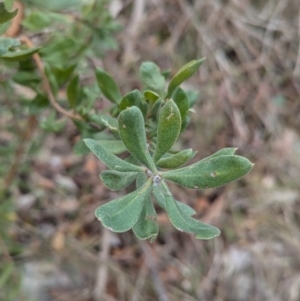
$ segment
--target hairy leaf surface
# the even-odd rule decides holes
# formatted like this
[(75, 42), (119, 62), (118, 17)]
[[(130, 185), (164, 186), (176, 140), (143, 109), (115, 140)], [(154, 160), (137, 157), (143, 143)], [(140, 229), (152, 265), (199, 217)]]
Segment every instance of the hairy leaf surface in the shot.
[(202, 189), (222, 186), (243, 176), (248, 173), (251, 169), (253, 165), (249, 160), (243, 157), (237, 156), (216, 156), (218, 157), (206, 158), (196, 163), (191, 165), (174, 171), (162, 172), (161, 174), (164, 179), (172, 181), (182, 186), (187, 188), (198, 189)]
[(166, 206), (167, 212), (171, 222), (174, 226), (174, 227), (180, 231), (191, 233), (195, 235), (197, 239), (211, 239), (219, 235), (220, 235), (220, 230), (217, 228), (210, 225), (199, 222), (183, 212), (171, 195), (166, 195)]
[(172, 94), (177, 87), (183, 82), (189, 78), (196, 73), (202, 63), (204, 62), (205, 58), (204, 59), (196, 60), (194, 60), (188, 63), (182, 67), (180, 69), (171, 80), (168, 87), (168, 92), (167, 97), (171, 97)]
[[(166, 201), (165, 195), (162, 189), (163, 189), (161, 185), (157, 185), (159, 186), (153, 186), (152, 189), (152, 193), (160, 207), (161, 207), (165, 210), (167, 210)], [(193, 208), (183, 202), (177, 201), (176, 202), (179, 207), (184, 213), (185, 214), (191, 216), (195, 214), (196, 214), (196, 212)]]
[(195, 156), (196, 152), (195, 152), (191, 149), (187, 149), (181, 151), (176, 154), (166, 157), (159, 159), (159, 161), (155, 164), (159, 167), (169, 169), (176, 168), (182, 165)]
[(131, 164), (119, 158), (110, 152), (109, 152), (98, 142), (92, 139), (86, 138), (88, 139), (84, 139), (84, 141), (87, 146), (104, 164), (108, 167), (114, 170), (125, 172), (144, 172), (144, 168), (136, 165)]
[(138, 107), (134, 106), (125, 110), (120, 113), (118, 119), (119, 127), (119, 133), (122, 140), (124, 144), (133, 157), (137, 159), (141, 163), (153, 172), (155, 172), (156, 168), (148, 150), (144, 123), (144, 119), (142, 113)]
[(165, 78), (161, 75), (160, 70), (158, 66), (152, 62), (143, 62), (140, 68), (140, 75), (143, 82), (145, 86), (156, 92), (160, 94), (163, 91), (165, 83)]
[(112, 170), (106, 170), (108, 171), (103, 171), (100, 175), (100, 177), (103, 182), (105, 186), (114, 191), (122, 189), (126, 187), (134, 181), (140, 173), (138, 172), (123, 172)]
[(135, 225), (138, 220), (143, 208), (146, 201), (151, 190), (151, 181), (147, 181), (143, 186), (131, 193), (125, 196), (119, 198), (97, 208), (95, 213), (96, 217), (100, 220), (105, 227), (113, 231), (118, 232), (124, 232), (130, 229)]
[(180, 132), (181, 124), (181, 120), (180, 113), (177, 106), (173, 100), (169, 100), (163, 107), (160, 112), (159, 116), (157, 132), (157, 139), (155, 151), (153, 157), (154, 161), (157, 162), (173, 145), (177, 139)]
[(120, 102), (122, 98), (121, 94), (117, 85), (111, 76), (102, 69), (98, 68), (96, 71), (96, 77), (98, 85), (101, 91), (107, 98), (108, 99), (115, 103), (120, 103)]
[(119, 106), (120, 110), (124, 110), (129, 107), (135, 106), (140, 107), (142, 98), (142, 96), (139, 90), (135, 90), (125, 95), (122, 99)]
[(149, 193), (146, 198), (144, 206), (137, 222), (133, 227), (133, 230), (136, 236), (141, 240), (150, 239), (150, 243), (156, 240), (158, 233), (157, 215), (155, 209), (151, 200), (151, 196)]
[(179, 87), (177, 87), (174, 92), (172, 96), (173, 101), (175, 102), (180, 112), (182, 122), (184, 121), (188, 113), (190, 107), (189, 100), (184, 90)]

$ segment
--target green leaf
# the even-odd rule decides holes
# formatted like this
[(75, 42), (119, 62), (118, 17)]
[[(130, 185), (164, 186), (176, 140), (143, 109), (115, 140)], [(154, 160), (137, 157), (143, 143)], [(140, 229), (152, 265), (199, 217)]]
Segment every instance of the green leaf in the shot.
[(137, 189), (144, 185), (147, 182), (148, 178), (146, 174), (147, 173), (140, 173), (136, 180), (136, 187)]
[(161, 110), (159, 116), (157, 132), (157, 142), (155, 151), (153, 157), (156, 163), (173, 145), (177, 139), (180, 132), (181, 124), (181, 118), (180, 113), (176, 104), (172, 100), (168, 100)]
[(96, 73), (96, 77), (98, 85), (101, 90), (101, 91), (107, 98), (113, 102), (119, 104), (122, 98), (121, 94), (117, 85), (111, 76), (102, 69), (98, 68), (97, 67)]
[(103, 171), (100, 175), (100, 177), (103, 182), (105, 186), (112, 190), (118, 190), (122, 189), (126, 187), (134, 181), (140, 173), (138, 172), (124, 172), (109, 170), (107, 171)]
[(161, 93), (163, 92), (165, 84), (165, 78), (161, 75), (160, 70), (158, 66), (152, 62), (143, 62), (140, 68), (140, 74), (142, 81), (146, 87), (160, 94)]
[(127, 149), (123, 142), (120, 140), (98, 140), (97, 142), (101, 144), (101, 145), (105, 150), (114, 154), (120, 154), (126, 151)]
[(190, 91), (185, 91), (186, 94), (189, 100), (189, 104), (190, 108), (194, 106), (194, 105), (197, 101), (199, 98), (199, 93), (197, 91), (189, 90)]
[(188, 63), (182, 67), (180, 69), (171, 80), (169, 84), (168, 89), (167, 97), (171, 97), (171, 96), (175, 89), (179, 86), (186, 80), (196, 73), (202, 63), (204, 62), (205, 58), (198, 60), (194, 60)]
[(60, 132), (65, 126), (66, 121), (64, 120), (56, 120), (56, 115), (55, 111), (52, 111), (51, 113), (41, 124), (42, 129), (49, 132)]
[(63, 68), (57, 67), (52, 67), (52, 72), (54, 75), (56, 79), (59, 86), (62, 86), (69, 80), (73, 73), (77, 65), (75, 64), (73, 64)]
[(63, 68), (70, 65), (70, 64), (74, 64), (74, 56), (78, 55), (79, 51), (82, 46), (81, 43), (78, 43), (78, 40), (68, 37), (62, 33), (57, 33), (56, 37), (51, 42), (44, 45), (40, 52), (41, 56), (42, 56), (44, 61), (48, 63), (52, 68)]
[(133, 230), (135, 234), (139, 239), (143, 240), (150, 239), (150, 242), (154, 242), (156, 240), (158, 233), (157, 215), (155, 209), (151, 200), (151, 196), (149, 193), (146, 198), (144, 206), (137, 222), (133, 227)]
[(79, 83), (80, 83), (79, 75), (76, 75), (70, 82), (67, 88), (67, 93), (68, 101), (71, 107), (71, 108), (76, 109), (80, 96), (80, 87)]
[(191, 119), (189, 115), (185, 116), (187, 117), (182, 121), (180, 132), (181, 133), (184, 131), (190, 122)]
[(175, 102), (180, 112), (182, 122), (184, 121), (188, 113), (189, 109), (189, 101), (187, 96), (184, 90), (179, 87), (177, 87), (174, 92), (172, 96), (173, 101)]
[(209, 157), (189, 166), (176, 170), (161, 173), (162, 178), (172, 181), (182, 186), (187, 188), (198, 189), (203, 189), (222, 186), (243, 176), (247, 174), (251, 169), (253, 165), (249, 160), (243, 157), (239, 156), (220, 156), (216, 157), (210, 158)]
[(7, 52), (6, 54), (0, 57), (0, 59), (2, 59), (8, 61), (23, 61), (28, 59), (31, 58), (32, 55), (40, 50), (40, 47), (34, 47), (36, 48), (25, 49), (27, 50), (13, 51), (15, 52), (11, 51)]
[(152, 91), (148, 90), (144, 91), (144, 97), (149, 100), (153, 103), (159, 98), (159, 95), (156, 93)]
[(158, 112), (160, 109), (162, 104), (162, 100), (160, 98), (156, 100), (152, 107), (150, 111), (150, 115), (154, 117), (154, 119), (157, 119), (158, 113)]
[(119, 107), (121, 111), (124, 110), (128, 107), (130, 107), (135, 106), (140, 107), (142, 98), (142, 96), (139, 90), (135, 90), (125, 95), (122, 99), (119, 105)]
[[(161, 184), (157, 186), (153, 186), (152, 188), (152, 192), (156, 200), (160, 207), (161, 207), (165, 210), (167, 210), (166, 200), (165, 195), (162, 189), (163, 189)], [(196, 212), (193, 208), (186, 204), (182, 202), (176, 201), (177, 204), (184, 214), (191, 216), (195, 214), (196, 214)]]
[(143, 186), (131, 193), (125, 196), (119, 198), (97, 208), (95, 213), (96, 217), (100, 220), (105, 227), (113, 231), (118, 232), (124, 232), (130, 229), (135, 225), (138, 220), (145, 203), (151, 190), (151, 182), (149, 179)]
[(132, 156), (153, 172), (155, 172), (156, 168), (148, 150), (144, 123), (144, 119), (142, 113), (138, 107), (134, 106), (125, 110), (120, 113), (118, 118), (119, 128), (119, 133), (122, 140), (124, 144)]
[(108, 128), (113, 132), (119, 133), (118, 132), (118, 123), (117, 119), (114, 118), (110, 116), (106, 115), (102, 115), (100, 118), (100, 121), (101, 119), (103, 125)]
[(49, 27), (52, 25), (51, 22), (52, 21), (50, 15), (49, 17), (49, 12), (46, 13), (41, 11), (32, 11), (30, 15), (26, 16), (26, 17), (23, 22), (23, 26), (31, 31), (39, 31), (47, 27)]
[(0, 56), (2, 56), (8, 52), (11, 47), (21, 46), (20, 45), (20, 41), (12, 38), (4, 38), (0, 37)]
[(171, 73), (171, 70), (169, 69), (167, 70), (165, 70), (161, 72), (162, 76), (167, 80), (169, 77)]
[(129, 163), (119, 158), (113, 154), (105, 150), (105, 148), (98, 142), (92, 139), (84, 139), (84, 141), (87, 146), (104, 164), (108, 167), (114, 170), (125, 172), (145, 172), (145, 169), (139, 166), (134, 165)]
[(183, 212), (171, 195), (166, 195), (166, 202), (167, 212), (171, 222), (174, 226), (174, 227), (180, 231), (191, 233), (195, 235), (197, 239), (211, 239), (220, 235), (220, 230), (217, 228), (210, 225), (199, 222)]
[(194, 157), (197, 152), (195, 152), (191, 149), (187, 149), (182, 151), (181, 151), (176, 154), (166, 157), (161, 158), (156, 164), (159, 167), (169, 169), (176, 168), (182, 165), (192, 158)]
[(57, 81), (52, 71), (52, 69), (49, 64), (45, 64), (44, 71), (45, 69), (45, 73), (49, 81), (51, 88), (52, 91), (55, 97), (58, 94), (59, 88)]
[(6, 8), (4, 3), (2, 2), (0, 2), (0, 24), (3, 24), (9, 21), (15, 17), (17, 15), (18, 11), (17, 9), (11, 12), (9, 12)]
[(206, 158), (206, 159), (208, 158), (212, 158), (220, 156), (230, 156), (234, 155), (235, 151), (236, 153), (237, 148), (225, 148), (223, 149), (222, 149), (213, 154)]
[(40, 83), (41, 79), (40, 75), (39, 75), (35, 72), (19, 71), (13, 76), (13, 80), (17, 83), (21, 85), (23, 85), (31, 87), (35, 87), (36, 84)]

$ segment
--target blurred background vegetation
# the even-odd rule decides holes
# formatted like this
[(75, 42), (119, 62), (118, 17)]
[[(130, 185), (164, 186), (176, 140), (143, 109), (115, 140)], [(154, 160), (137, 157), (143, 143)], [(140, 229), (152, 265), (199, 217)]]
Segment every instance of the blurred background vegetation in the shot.
[(198, 151), (195, 161), (225, 147), (234, 146), (239, 148), (238, 152), (255, 163), (254, 169), (243, 179), (221, 188), (197, 191), (171, 186), (176, 198), (189, 204), (197, 211), (199, 219), (221, 228), (221, 236), (211, 241), (198, 241), (191, 235), (180, 233), (173, 228), (164, 212), (159, 213), (160, 234), (157, 241), (151, 245), (137, 241), (132, 233), (115, 234), (104, 229), (94, 216), (95, 208), (120, 194), (108, 190), (101, 182), (97, 174), (106, 167), (91, 154), (87, 154), (81, 143), (82, 136), (92, 135), (82, 124), (73, 122), (52, 108), (44, 92), (38, 88), (42, 80), (38, 71), (32, 72), (35, 63), (32, 59), (22, 63), (0, 60), (0, 301), (16, 301), (158, 300), (217, 301), (300, 301), (300, 50), (300, 27), (299, 0), (222, 0), (151, 0), (54, 0), (50, 1), (32, 0), (15, 2), (10, 0), (5, 4), (19, 8), (18, 16), (8, 24), (0, 27), (0, 33), (32, 42), (32, 47), (40, 47), (40, 56), (54, 96), (62, 107), (68, 106), (69, 77), (80, 89), (81, 114), (93, 106), (99, 113), (109, 107), (95, 82), (94, 69), (100, 66), (113, 76), (124, 94), (142, 85), (136, 78), (141, 61), (154, 61), (163, 70), (171, 69), (172, 74), (185, 63), (196, 58), (207, 57), (198, 75), (189, 80), (187, 87), (199, 93), (191, 123), (180, 139), (181, 145)]

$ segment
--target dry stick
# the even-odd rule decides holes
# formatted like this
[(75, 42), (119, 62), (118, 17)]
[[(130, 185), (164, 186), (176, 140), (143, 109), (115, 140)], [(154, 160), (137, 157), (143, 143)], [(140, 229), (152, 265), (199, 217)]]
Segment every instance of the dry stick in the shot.
[(148, 242), (144, 241), (141, 244), (142, 248), (144, 252), (147, 264), (151, 272), (153, 283), (158, 296), (158, 301), (169, 301), (167, 294), (167, 293), (160, 278), (159, 272), (157, 266), (155, 258), (156, 257), (152, 248), (150, 247)]
[(100, 264), (98, 268), (96, 279), (96, 281), (93, 292), (93, 299), (94, 301), (105, 300), (105, 296), (106, 294), (105, 292), (106, 288), (108, 271), (107, 270), (107, 261), (109, 256), (110, 248), (110, 240), (111, 236), (109, 230), (103, 227), (101, 241), (101, 247), (102, 249), (100, 253), (99, 251), (99, 260)]
[(19, 32), (21, 27), (21, 23), (24, 15), (24, 7), (20, 2), (16, 1), (15, 2), (13, 6), (13, 9), (18, 9), (18, 12), (15, 18), (12, 19), (11, 24), (7, 31), (5, 32), (5, 36), (10, 37), (15, 37)]
[(136, 57), (134, 53), (134, 45), (140, 29), (142, 24), (145, 8), (145, 0), (135, 0), (133, 4), (133, 9), (130, 22), (127, 28), (128, 35), (128, 39), (126, 39), (124, 46), (124, 52), (122, 60), (126, 64), (132, 63), (132, 62), (136, 61)]

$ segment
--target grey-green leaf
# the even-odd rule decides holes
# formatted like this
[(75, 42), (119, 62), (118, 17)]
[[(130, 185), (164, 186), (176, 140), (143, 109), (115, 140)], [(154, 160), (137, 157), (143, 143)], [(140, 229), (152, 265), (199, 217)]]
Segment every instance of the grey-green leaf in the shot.
[(236, 153), (237, 148), (225, 148), (223, 149), (222, 149), (218, 151), (206, 158), (206, 159), (208, 158), (212, 158), (220, 156), (230, 156), (234, 155), (235, 151)]
[(124, 144), (133, 157), (137, 159), (141, 163), (153, 172), (155, 172), (156, 168), (148, 150), (144, 123), (144, 119), (142, 113), (138, 107), (134, 106), (125, 110), (120, 113), (118, 118), (119, 128), (119, 133), (122, 140)]
[(40, 50), (40, 47), (34, 47), (36, 48), (25, 49), (27, 50), (13, 51), (8, 51), (4, 56), (3, 54), (0, 58), (1, 59), (8, 61), (23, 61), (28, 59), (31, 58), (32, 55)]
[(171, 222), (174, 226), (174, 227), (180, 231), (191, 233), (195, 235), (197, 239), (211, 239), (215, 237), (220, 235), (220, 230), (217, 228), (210, 225), (199, 222), (183, 212), (175, 201), (171, 195), (166, 195), (166, 202), (167, 212)]
[(4, 2), (0, 2), (0, 24), (3, 24), (9, 21), (15, 17), (17, 15), (18, 11), (17, 9), (11, 12), (8, 11), (5, 6)]
[(144, 97), (149, 100), (153, 103), (159, 98), (159, 95), (156, 93), (150, 90), (146, 90), (145, 92), (144, 90)]
[(176, 154), (166, 157), (161, 158), (156, 164), (159, 167), (169, 169), (177, 168), (179, 167), (195, 156), (196, 152), (191, 149), (187, 149), (181, 151)]
[(121, 111), (127, 109), (125, 108), (130, 107), (135, 106), (140, 107), (142, 98), (142, 96), (139, 90), (135, 90), (131, 92), (130, 92), (123, 97), (119, 105), (119, 107)]
[[(160, 207), (161, 207), (165, 210), (167, 210), (166, 203), (165, 195), (162, 189), (163, 189), (161, 185), (157, 185), (159, 186), (153, 186), (152, 189), (152, 193)], [(196, 214), (196, 212), (193, 208), (186, 204), (182, 202), (176, 201), (177, 204), (184, 214), (191, 216), (195, 214)]]
[(147, 195), (145, 203), (140, 216), (137, 222), (133, 227), (133, 230), (136, 236), (141, 240), (150, 239), (150, 242), (154, 242), (156, 240), (158, 233), (157, 215), (155, 209), (151, 200), (151, 194)]
[(146, 201), (151, 190), (151, 181), (147, 181), (143, 186), (131, 193), (110, 202), (97, 208), (95, 213), (96, 217), (100, 220), (105, 227), (113, 231), (118, 232), (124, 232), (130, 229), (135, 225), (138, 220), (143, 208)]
[(183, 82), (189, 78), (196, 73), (200, 66), (203, 62), (206, 59), (205, 58), (198, 60), (194, 60), (188, 63), (182, 67), (180, 69), (171, 80), (168, 87), (168, 92), (167, 97), (171, 97), (172, 94), (177, 87)]
[(139, 173), (138, 177), (136, 179), (136, 187), (137, 189), (144, 185), (147, 182), (148, 178), (146, 174), (147, 173)]
[(96, 77), (98, 85), (104, 95), (110, 100), (115, 103), (120, 103), (120, 102), (122, 98), (120, 91), (117, 85), (111, 76), (102, 69), (98, 68), (97, 67), (96, 73)]
[(222, 186), (243, 176), (247, 174), (251, 169), (253, 165), (249, 160), (243, 157), (239, 156), (218, 156), (211, 158), (206, 158), (196, 163), (191, 165), (174, 171), (162, 172), (161, 175), (164, 179), (172, 181), (182, 186), (187, 188), (198, 189), (202, 189)]
[(20, 41), (12, 38), (4, 38), (0, 37), (0, 56), (2, 56), (8, 52), (11, 47), (15, 47), (20, 45)]
[(92, 139), (86, 138), (88, 139), (84, 139), (85, 144), (106, 166), (114, 170), (125, 172), (143, 172), (145, 171), (143, 167), (137, 166), (129, 163), (119, 158), (110, 152), (105, 149), (100, 143)]
[(140, 75), (143, 82), (145, 86), (158, 93), (159, 94), (161, 94), (164, 88), (165, 82), (165, 78), (161, 75), (160, 70), (158, 66), (152, 62), (143, 62), (140, 68)]
[(180, 113), (177, 106), (173, 100), (168, 100), (161, 110), (159, 116), (157, 132), (157, 141), (155, 151), (153, 156), (154, 162), (157, 162), (173, 145), (177, 139), (180, 132), (181, 124), (181, 118)]
[(122, 189), (126, 187), (134, 181), (140, 173), (136, 172), (123, 172), (112, 170), (106, 170), (108, 171), (103, 171), (100, 175), (101, 180), (102, 180), (105, 186), (114, 191)]
[(117, 133), (118, 133), (118, 121), (117, 119), (107, 115), (100, 115), (102, 116), (96, 115), (92, 115), (91, 118), (92, 121), (99, 123), (103, 125), (112, 131), (112, 132)]
[(80, 87), (79, 83), (80, 83), (79, 75), (75, 75), (77, 76), (74, 76), (68, 85), (67, 90), (67, 96), (69, 104), (70, 104), (71, 108), (75, 109), (77, 105), (80, 98)]
[(172, 96), (173, 101), (175, 102), (180, 112), (182, 122), (184, 121), (188, 113), (190, 106), (188, 97), (185, 92), (184, 90), (179, 87), (177, 87), (174, 92)]
[(101, 144), (101, 145), (105, 150), (114, 154), (120, 154), (126, 151), (127, 150), (124, 144), (121, 140), (97, 140), (97, 142)]

